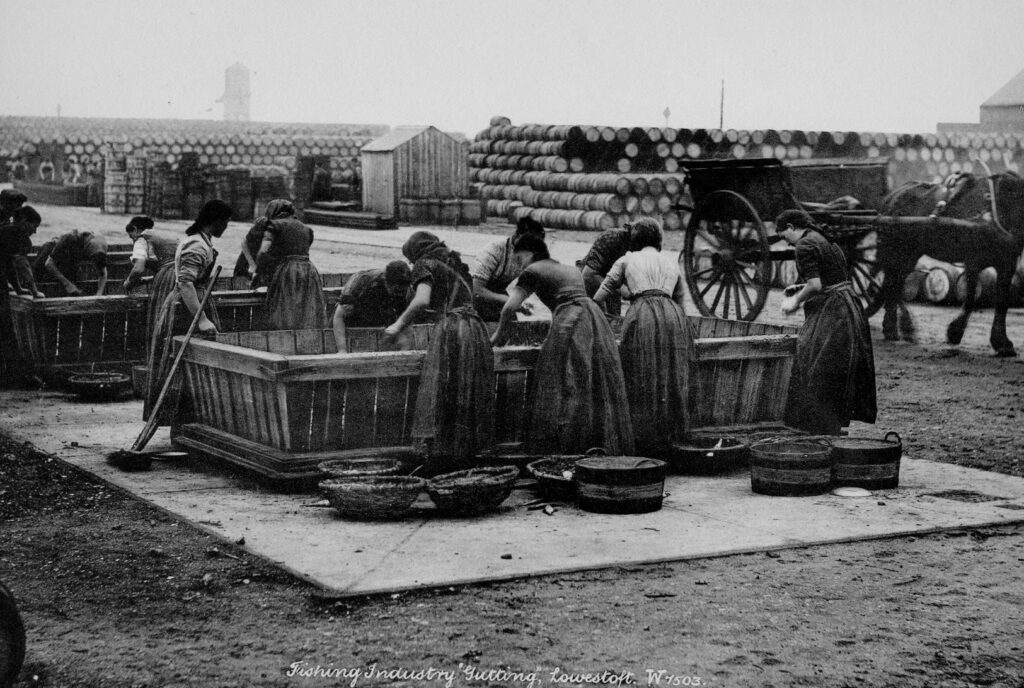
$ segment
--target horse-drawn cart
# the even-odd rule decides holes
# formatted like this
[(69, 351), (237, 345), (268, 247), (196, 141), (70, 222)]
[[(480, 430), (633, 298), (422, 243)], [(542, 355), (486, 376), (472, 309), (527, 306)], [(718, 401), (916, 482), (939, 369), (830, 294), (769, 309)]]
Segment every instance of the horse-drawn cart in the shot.
[[(862, 203), (878, 202), (885, 194), (887, 185), (887, 161), (814, 161), (803, 170), (784, 166), (777, 158), (693, 161), (686, 165), (687, 181), (693, 204), (680, 260), (690, 293), (702, 315), (741, 320), (755, 320), (766, 303), (776, 262), (794, 259), (793, 248), (772, 248), (782, 237), (769, 235), (765, 225), (786, 209), (804, 209), (819, 224), (828, 239), (840, 245), (847, 257), (852, 284), (867, 310), (876, 311), (883, 278), (875, 263), (876, 233), (869, 219), (877, 217), (874, 210), (837, 208), (828, 201), (856, 192)], [(796, 199), (795, 186), (814, 198)]]

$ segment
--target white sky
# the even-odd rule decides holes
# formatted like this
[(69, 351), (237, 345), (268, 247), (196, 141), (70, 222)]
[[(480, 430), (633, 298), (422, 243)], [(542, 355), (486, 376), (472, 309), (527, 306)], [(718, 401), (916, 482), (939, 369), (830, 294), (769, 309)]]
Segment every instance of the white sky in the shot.
[(496, 113), (520, 122), (662, 126), (665, 106), (671, 108), (671, 127), (718, 127), (720, 81), (725, 80), (725, 128), (930, 132), (938, 121), (978, 122), (978, 105), (1024, 68), (1024, 0), (390, 0), (0, 0), (4, 37), (0, 44), (0, 114), (47, 115), (83, 116), (221, 119), (225, 67), (240, 61), (252, 71), (252, 120), (433, 125), (473, 136)]

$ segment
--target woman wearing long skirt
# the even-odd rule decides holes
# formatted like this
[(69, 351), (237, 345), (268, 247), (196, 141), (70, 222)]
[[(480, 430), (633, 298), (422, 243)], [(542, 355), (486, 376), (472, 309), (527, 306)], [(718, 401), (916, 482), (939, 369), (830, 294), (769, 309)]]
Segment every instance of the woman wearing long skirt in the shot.
[(807, 215), (799, 211), (786, 211), (775, 221), (776, 230), (795, 248), (797, 269), (802, 285), (783, 300), (782, 311), (792, 315), (803, 303), (805, 321), (799, 332), (795, 359), (791, 375), (784, 418), (786, 425), (817, 434), (836, 435), (853, 420), (874, 423), (877, 411), (873, 350), (867, 319), (849, 281), (845, 257), (841, 249), (818, 232)]
[(277, 217), (268, 221), (261, 249), (257, 256), (258, 274), (271, 274), (266, 298), (267, 328), (271, 330), (320, 329), (326, 327), (326, 302), (320, 275), (309, 259), (309, 250), (313, 240), (313, 231), (293, 217), (294, 207), (289, 203), (287, 207), (291, 211), (285, 216), (281, 210)]
[[(146, 398), (144, 402), (144, 418), (148, 420), (169, 371), (171, 360), (168, 338), (187, 332), (206, 289), (211, 288), (209, 281), (217, 259), (217, 252), (213, 247), (212, 239), (222, 237), (232, 213), (230, 206), (219, 200), (210, 200), (203, 206), (196, 220), (186, 231), (186, 235), (178, 244), (174, 260), (174, 287), (164, 300), (155, 323), (148, 356), (149, 375)], [(217, 334), (218, 321), (212, 302), (208, 301), (207, 306), (198, 321), (197, 330), (200, 336), (211, 337)], [(172, 407), (165, 407), (160, 416), (162, 425), (169, 424), (173, 418)]]
[(468, 271), (460, 258), (437, 237), (429, 232), (417, 231), (403, 245), (403, 254), (412, 264), (412, 283), (414, 295), (406, 310), (384, 332), (395, 338), (427, 308), (433, 309), (437, 317), (421, 373), (411, 434), (415, 445), (426, 460), (426, 474), (436, 474), (472, 467), (475, 454), (487, 449), (493, 441), (495, 379), (492, 348), (484, 324), (472, 306), (473, 292), (463, 275)]
[(145, 336), (147, 342), (152, 341), (152, 333), (164, 301), (175, 285), (174, 259), (179, 238), (169, 232), (160, 232), (153, 229), (154, 221), (147, 216), (137, 216), (132, 218), (126, 227), (126, 231), (133, 243), (131, 260), (132, 268), (122, 285), (127, 294), (141, 279), (144, 273), (148, 270), (155, 273), (149, 288)]
[(530, 391), (526, 443), (530, 454), (580, 454), (591, 448), (601, 447), (614, 456), (634, 453), (634, 438), (624, 377), (614, 336), (605, 316), (595, 302), (587, 296), (580, 271), (552, 260), (544, 240), (531, 233), (518, 238), (513, 249), (524, 268), (503, 309), (498, 328), (492, 337), (492, 346), (506, 342), (514, 313), (532, 292), (553, 312), (550, 331), (538, 355)]
[(662, 229), (654, 218), (642, 218), (632, 225), (631, 251), (615, 262), (593, 299), (600, 305), (607, 297), (618, 295), (620, 287), (625, 283), (632, 295), (632, 303), (623, 320), (619, 347), (637, 450), (641, 455), (657, 457), (668, 453), (673, 442), (682, 440), (691, 427), (689, 408), (690, 372), (693, 349), (693, 329), (683, 310), (683, 289), (677, 262), (661, 253)]

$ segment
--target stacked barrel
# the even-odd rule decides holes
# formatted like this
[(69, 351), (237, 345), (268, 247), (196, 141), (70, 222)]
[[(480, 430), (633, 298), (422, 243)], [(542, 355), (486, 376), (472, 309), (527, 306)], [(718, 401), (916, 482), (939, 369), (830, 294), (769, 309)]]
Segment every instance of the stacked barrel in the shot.
[(507, 118), (495, 117), (488, 128), (478, 133), (470, 147), (471, 180), (478, 185), (488, 216), (514, 220), (526, 214), (550, 226), (578, 229), (601, 229), (643, 216), (659, 217), (667, 228), (679, 227), (685, 220), (678, 209), (687, 207), (683, 170), (687, 160), (769, 157), (787, 161), (838, 158), (890, 158), (890, 187), (914, 180), (937, 181), (954, 172), (1017, 170), (1024, 153), (1024, 134), (939, 133), (935, 134), (904, 134), (840, 131), (690, 129), (528, 124), (513, 126)]

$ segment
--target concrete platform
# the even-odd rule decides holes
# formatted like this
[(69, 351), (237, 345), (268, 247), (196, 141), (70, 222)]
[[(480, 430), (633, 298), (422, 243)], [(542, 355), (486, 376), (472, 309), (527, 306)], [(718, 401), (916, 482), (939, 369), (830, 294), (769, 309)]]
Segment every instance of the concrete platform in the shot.
[[(316, 507), (318, 494), (277, 494), (218, 467), (155, 461), (152, 472), (122, 473), (104, 461), (107, 452), (130, 445), (141, 428), (141, 401), (87, 405), (61, 393), (0, 392), (0, 429), (124, 489), (211, 534), (233, 542), (245, 537), (244, 548), (339, 596), (372, 594), (592, 569), (699, 558), (960, 528), (1024, 523), (1024, 479), (904, 456), (899, 489), (880, 491), (868, 498), (816, 497), (789, 498), (754, 495), (746, 473), (720, 477), (669, 477), (663, 509), (653, 514), (621, 516), (592, 514), (564, 504), (551, 515), (525, 506), (538, 498), (532, 491), (519, 488), (497, 514), (462, 520), (433, 517), (426, 494), (421, 497), (415, 517), (396, 522), (365, 523), (342, 520), (331, 509)], [(987, 501), (963, 501), (934, 494), (958, 490), (979, 495)], [(151, 443), (149, 449), (170, 448), (166, 428)]]

